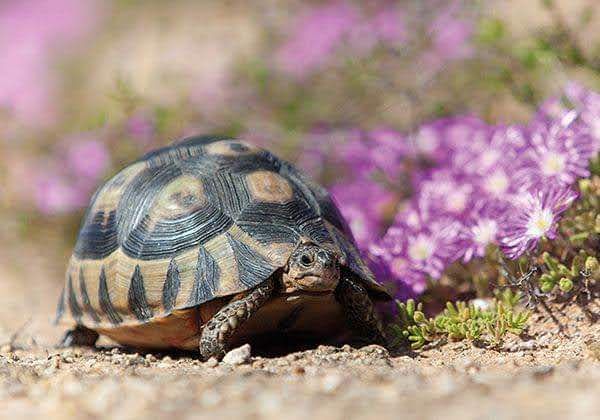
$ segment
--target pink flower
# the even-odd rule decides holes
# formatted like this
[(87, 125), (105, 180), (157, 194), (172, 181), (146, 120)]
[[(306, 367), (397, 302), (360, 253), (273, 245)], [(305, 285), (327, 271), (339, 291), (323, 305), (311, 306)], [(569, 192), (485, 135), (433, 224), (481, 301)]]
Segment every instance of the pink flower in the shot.
[(504, 223), (508, 206), (507, 204), (499, 205), (495, 202), (483, 199), (475, 204), (471, 216), (465, 223), (466, 247), (464, 252), (463, 261), (468, 262), (474, 257), (484, 257), (488, 246), (492, 244), (498, 244), (498, 239), (500, 228)]
[(72, 176), (90, 178), (95, 180), (102, 176), (110, 164), (110, 155), (108, 150), (104, 144), (100, 141), (91, 137), (90, 134), (83, 134), (68, 140), (69, 144), (67, 151), (67, 165), (72, 170)]
[(505, 223), (502, 227), (500, 235), (501, 248), (509, 258), (514, 259), (535, 248), (541, 238), (555, 239), (557, 232), (557, 223), (561, 216), (579, 195), (569, 187), (548, 184), (535, 191), (522, 193), (508, 215)]
[(576, 123), (577, 114), (574, 110), (562, 117), (561, 121), (552, 123), (551, 125), (541, 124), (534, 125), (530, 137), (530, 144), (523, 159), (528, 159), (528, 165), (520, 171), (529, 179), (529, 184), (550, 183), (560, 183), (564, 185), (572, 184), (577, 178), (589, 176), (589, 161), (597, 152), (595, 141), (586, 128)]
[(457, 16), (455, 3), (440, 12), (436, 18), (431, 22), (428, 30), (431, 42), (431, 50), (424, 55), (424, 63), (436, 71), (449, 61), (467, 58), (472, 55), (474, 50), (471, 44), (471, 38), (473, 31), (473, 24), (470, 22)]
[(341, 212), (347, 221), (358, 244), (362, 246), (366, 246), (371, 242), (378, 238), (382, 232), (382, 225), (385, 208), (393, 202), (394, 198), (394, 194), (377, 183), (372, 181), (360, 179), (353, 182), (347, 182), (334, 185), (330, 190), (336, 201), (340, 204)]
[(397, 5), (390, 5), (379, 10), (371, 20), (370, 24), (373, 30), (381, 41), (392, 44), (404, 43), (407, 39), (408, 33), (405, 22), (404, 14)]
[(65, 48), (88, 33), (97, 19), (98, 13), (94, 0), (11, 0), (0, 3), (0, 66), (3, 72), (0, 82), (0, 107), (6, 108), (18, 118), (30, 124), (41, 125), (50, 123), (55, 116), (56, 106), (51, 99), (57, 87), (55, 78), (49, 65), (52, 51), (64, 52)]
[(470, 211), (473, 198), (474, 187), (472, 182), (467, 179), (459, 177), (455, 174), (447, 170), (438, 170), (432, 172), (430, 179), (420, 182), (417, 198), (421, 212), (429, 217), (442, 216), (448, 216), (459, 217)]
[(94, 186), (84, 180), (80, 180), (69, 178), (57, 172), (50, 171), (46, 170), (38, 175), (35, 183), (34, 194), (34, 200), (38, 210), (45, 214), (58, 214), (67, 213), (84, 207), (87, 203)]
[(155, 126), (154, 121), (149, 114), (142, 112), (137, 112), (128, 119), (125, 127), (128, 134), (140, 143), (146, 145), (150, 142), (155, 133)]
[(316, 7), (295, 22), (291, 37), (287, 41), (276, 53), (276, 61), (281, 70), (295, 77), (302, 78), (323, 65), (328, 61), (335, 49), (342, 41), (344, 37), (358, 22), (359, 15), (356, 9), (344, 1), (335, 1), (324, 5)]

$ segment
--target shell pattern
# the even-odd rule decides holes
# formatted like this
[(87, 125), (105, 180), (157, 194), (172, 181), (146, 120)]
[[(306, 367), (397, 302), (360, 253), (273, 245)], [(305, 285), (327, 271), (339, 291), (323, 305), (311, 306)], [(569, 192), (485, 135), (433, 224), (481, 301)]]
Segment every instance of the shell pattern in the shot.
[(237, 294), (258, 285), (286, 264), (291, 253), (300, 241), (307, 240), (328, 248), (345, 257), (347, 268), (360, 277), (371, 290), (384, 291), (361, 260), (349, 229), (326, 190), (306, 178), (290, 164), (279, 159), (269, 152), (242, 141), (207, 137), (194, 137), (151, 153), (122, 170), (96, 192), (86, 213), (66, 275), (66, 282), (58, 304), (57, 317), (93, 328), (108, 328), (145, 323), (168, 315), (178, 310), (194, 307), (217, 297)]

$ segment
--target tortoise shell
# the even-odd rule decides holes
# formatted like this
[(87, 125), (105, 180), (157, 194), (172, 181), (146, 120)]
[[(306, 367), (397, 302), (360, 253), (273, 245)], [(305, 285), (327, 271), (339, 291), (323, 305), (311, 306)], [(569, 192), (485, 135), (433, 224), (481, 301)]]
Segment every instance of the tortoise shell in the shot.
[(349, 228), (326, 190), (308, 179), (289, 163), (279, 159), (268, 151), (242, 141), (210, 137), (194, 137), (148, 154), (121, 171), (95, 192), (84, 218), (66, 274), (66, 283), (59, 301), (57, 319), (68, 318), (78, 324), (103, 332), (118, 328), (130, 335), (141, 324), (159, 324), (170, 315), (185, 324), (197, 322), (187, 309), (201, 307), (222, 297), (235, 295), (255, 287), (285, 265), (293, 250), (301, 241), (310, 241), (332, 250), (342, 256), (346, 267), (360, 278), (369, 289), (377, 293), (385, 293), (361, 259)]

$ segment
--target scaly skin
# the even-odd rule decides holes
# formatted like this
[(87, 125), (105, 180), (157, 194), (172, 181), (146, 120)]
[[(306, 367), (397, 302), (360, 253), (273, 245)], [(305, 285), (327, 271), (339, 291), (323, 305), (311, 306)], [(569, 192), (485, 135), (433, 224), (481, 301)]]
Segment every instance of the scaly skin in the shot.
[(365, 288), (357, 280), (350, 278), (344, 278), (337, 287), (336, 292), (336, 297), (343, 307), (344, 312), (348, 325), (353, 332), (357, 340), (361, 343), (386, 345), (385, 335), (382, 324), (376, 312), (375, 307)]
[[(230, 303), (217, 312), (209, 322), (204, 326), (200, 340), (200, 355), (206, 361), (211, 357), (221, 360), (229, 349), (229, 341), (238, 328), (254, 314), (272, 297), (275, 286), (275, 279), (271, 278), (254, 289), (246, 296)], [(336, 297), (342, 306), (349, 326), (358, 342), (366, 343), (386, 344), (385, 336), (381, 322), (377, 314), (373, 303), (364, 287), (356, 279), (346, 278), (341, 281), (336, 290)]]
[(229, 348), (229, 341), (239, 327), (255, 313), (256, 313), (261, 306), (270, 299), (273, 293), (275, 284), (273, 278), (269, 278), (267, 281), (253, 289), (248, 295), (225, 306), (215, 314), (208, 323), (204, 326), (200, 340), (200, 354), (203, 359), (207, 360), (211, 357), (221, 360)]

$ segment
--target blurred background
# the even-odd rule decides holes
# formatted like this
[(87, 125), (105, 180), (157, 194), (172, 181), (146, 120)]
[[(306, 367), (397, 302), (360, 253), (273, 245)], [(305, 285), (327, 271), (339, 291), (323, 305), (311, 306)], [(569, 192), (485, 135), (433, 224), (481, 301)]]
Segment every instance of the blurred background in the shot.
[[(82, 214), (93, 191), (107, 178), (144, 152), (186, 135), (214, 133), (238, 136), (271, 148), (275, 153), (293, 161), (333, 190), (361, 243), (381, 234), (409, 192), (373, 183), (366, 187), (350, 182), (356, 163), (353, 139), (366, 133), (380, 137), (397, 150), (420, 124), (449, 115), (473, 115), (491, 123), (525, 123), (544, 99), (556, 93), (571, 79), (593, 89), (600, 89), (600, 5), (596, 0), (364, 1), (262, 1), (0, 0), (0, 14), (0, 230), (0, 328), (10, 328), (27, 318), (22, 305), (50, 312), (57, 296)], [(357, 197), (372, 204), (366, 209), (354, 205)], [(422, 139), (410, 146), (425, 149), (432, 146)]]

